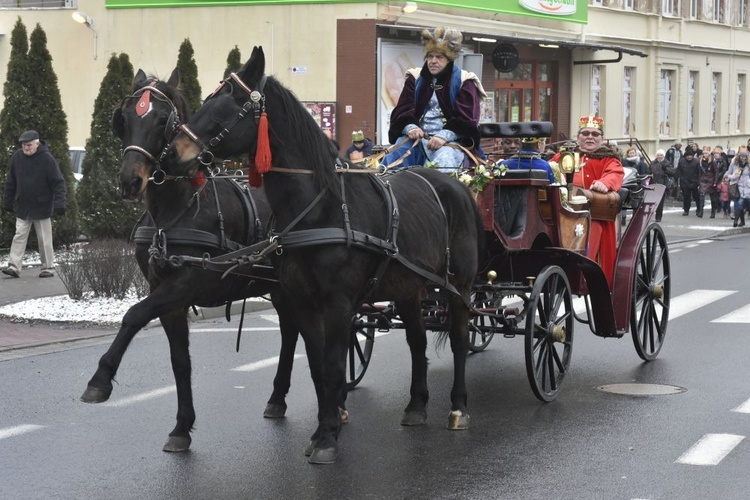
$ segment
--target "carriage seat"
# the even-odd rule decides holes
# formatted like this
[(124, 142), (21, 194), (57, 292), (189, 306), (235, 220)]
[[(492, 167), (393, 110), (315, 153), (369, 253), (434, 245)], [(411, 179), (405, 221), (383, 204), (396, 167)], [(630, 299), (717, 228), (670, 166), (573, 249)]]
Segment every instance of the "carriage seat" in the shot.
[(500, 180), (500, 188), (495, 200), (495, 219), (505, 235), (510, 238), (515, 238), (521, 236), (526, 228), (528, 209), (528, 189), (535, 189), (550, 184), (546, 170), (536, 169), (508, 169)]

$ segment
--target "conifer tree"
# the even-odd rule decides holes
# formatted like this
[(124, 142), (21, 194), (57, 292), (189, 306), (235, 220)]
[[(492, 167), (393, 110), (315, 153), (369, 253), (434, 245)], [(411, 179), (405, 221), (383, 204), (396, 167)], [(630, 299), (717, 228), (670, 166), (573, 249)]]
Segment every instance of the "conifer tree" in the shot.
[(241, 60), (241, 56), (240, 49), (236, 45), (229, 53), (227, 59), (227, 66), (224, 72), (223, 78), (225, 79), (229, 77), (232, 72), (236, 72), (241, 68), (243, 64)]
[(92, 239), (118, 238), (127, 239), (142, 210), (140, 206), (122, 202), (118, 185), (118, 174), (121, 165), (120, 154), (121, 143), (111, 130), (111, 119), (113, 111), (120, 103), (122, 98), (131, 93), (134, 71), (127, 54), (113, 55), (109, 60), (107, 72), (102, 80), (99, 93), (95, 101), (91, 124), (90, 135), (86, 142), (86, 155), (83, 161), (83, 170), (84, 176), (77, 189), (78, 202), (81, 209), (81, 220), (84, 233)]
[[(3, 89), (4, 102), (0, 115), (0, 185), (4, 186), (9, 171), (11, 154), (19, 147), (18, 138), (23, 131), (27, 130), (30, 119), (29, 115), (30, 109), (28, 91), (28, 84), (33, 78), (28, 72), (29, 67), (27, 63), (28, 51), (28, 39), (27, 30), (19, 16), (11, 34), (11, 50), (7, 70), (7, 76)], [(11, 214), (4, 214), (0, 220), (0, 242), (4, 247), (8, 248), (15, 232), (15, 217)], [(0, 190), (0, 198), (4, 192)]]
[(180, 76), (180, 85), (182, 93), (188, 104), (192, 114), (201, 106), (202, 101), (200, 85), (198, 81), (198, 72), (196, 63), (194, 59), (194, 51), (190, 40), (186, 38), (180, 46), (179, 51), (177, 65)]
[(68, 192), (65, 216), (53, 218), (53, 239), (56, 244), (66, 244), (74, 242), (79, 235), (78, 224), (78, 207), (74, 196), (75, 184), (69, 152), (67, 116), (63, 109), (57, 78), (52, 65), (52, 58), (47, 46), (47, 35), (38, 23), (30, 36), (30, 46), (27, 59), (28, 73), (35, 75), (28, 83), (28, 107), (30, 112), (29, 121), (24, 129), (34, 129), (38, 131), (42, 140), (46, 142), (52, 156), (56, 159), (65, 180)]

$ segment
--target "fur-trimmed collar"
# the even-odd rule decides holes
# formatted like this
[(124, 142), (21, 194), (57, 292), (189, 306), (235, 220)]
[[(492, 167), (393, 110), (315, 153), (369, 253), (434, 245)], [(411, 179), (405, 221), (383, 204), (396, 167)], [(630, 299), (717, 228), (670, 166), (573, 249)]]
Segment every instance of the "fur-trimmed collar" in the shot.
[(593, 159), (600, 159), (609, 157), (613, 158), (620, 159), (620, 155), (607, 146), (602, 146), (593, 152), (585, 153), (579, 149), (579, 151), (581, 154)]

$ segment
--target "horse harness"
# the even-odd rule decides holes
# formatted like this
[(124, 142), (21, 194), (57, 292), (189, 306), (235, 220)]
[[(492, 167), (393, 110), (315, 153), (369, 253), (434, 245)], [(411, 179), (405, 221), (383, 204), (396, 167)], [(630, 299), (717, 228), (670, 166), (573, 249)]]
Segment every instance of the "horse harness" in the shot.
[[(384, 253), (384, 257), (359, 302), (363, 302), (375, 289), (384, 275), (389, 262), (394, 259), (413, 272), (459, 296), (459, 292), (450, 282), (450, 253), (447, 217), (441, 201), (433, 186), (425, 178), (408, 170), (404, 171), (421, 179), (431, 192), (445, 219), (446, 263), (445, 276), (440, 276), (416, 265), (399, 252), (397, 244), (399, 213), (396, 199), (393, 194), (389, 183), (384, 181), (371, 170), (352, 170), (336, 159), (336, 172), (340, 174), (355, 173), (368, 174), (386, 202), (388, 225), (385, 237), (381, 238), (351, 228), (345, 193), (345, 175), (340, 175), (342, 206), (343, 227), (335, 227), (294, 230), (295, 226), (320, 202), (326, 191), (321, 191), (305, 209), (284, 229), (278, 233), (271, 231), (269, 239), (213, 259), (207, 258), (199, 259), (187, 256), (177, 257), (175, 263), (188, 263), (219, 271), (223, 271), (225, 275), (247, 265), (253, 266), (271, 252), (282, 253), (284, 248), (295, 248), (335, 244), (343, 244), (378, 253)], [(205, 144), (199, 138), (187, 125), (181, 124), (177, 128), (202, 149), (197, 158), (203, 165), (213, 161), (214, 156), (209, 147), (218, 145), (243, 118), (252, 110), (257, 124), (261, 113), (265, 108), (265, 97), (263, 90), (266, 80), (265, 74), (261, 79), (257, 90), (250, 89), (234, 72), (218, 86), (212, 96), (231, 80), (247, 94), (248, 98), (232, 121)], [(272, 167), (270, 171), (288, 174), (312, 174), (312, 170)]]

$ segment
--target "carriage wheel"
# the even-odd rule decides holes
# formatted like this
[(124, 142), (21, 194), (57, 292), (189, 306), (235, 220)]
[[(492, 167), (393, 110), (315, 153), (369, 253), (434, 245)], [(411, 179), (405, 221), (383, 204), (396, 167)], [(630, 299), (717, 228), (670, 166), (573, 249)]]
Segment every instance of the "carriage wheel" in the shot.
[(572, 351), (574, 319), (570, 286), (567, 277), (559, 266), (548, 266), (543, 269), (536, 279), (529, 300), (526, 318), (525, 346), (527, 375), (533, 392), (538, 399), (547, 402), (555, 399), (560, 389), (561, 384), (569, 369)]
[(351, 341), (347, 352), (346, 371), (347, 389), (351, 390), (361, 381), (369, 365), (374, 344), (375, 330), (374, 326), (369, 325), (372, 323), (371, 318), (358, 314), (353, 318), (351, 333)]
[[(497, 330), (498, 322), (496, 318), (482, 314), (478, 314), (470, 320), (468, 327), (469, 335), (469, 350), (476, 353), (484, 350), (489, 344)], [(485, 308), (496, 308), (494, 298), (492, 292), (477, 292), (471, 294), (471, 300), (472, 306), (478, 309)]]
[(641, 241), (636, 261), (631, 310), (630, 325), (632, 336), (636, 351), (643, 360), (650, 361), (656, 358), (663, 344), (666, 335), (669, 313), (671, 276), (667, 244), (663, 231), (659, 225), (653, 224), (647, 230)]

